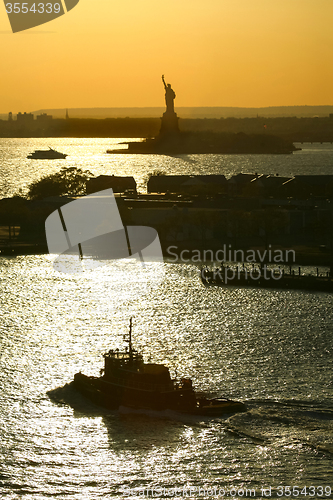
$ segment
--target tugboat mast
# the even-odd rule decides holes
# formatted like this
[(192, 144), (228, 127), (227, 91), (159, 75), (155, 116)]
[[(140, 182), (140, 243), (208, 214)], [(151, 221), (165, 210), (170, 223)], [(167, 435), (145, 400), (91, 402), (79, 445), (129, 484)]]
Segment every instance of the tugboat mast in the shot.
[(129, 351), (130, 359), (132, 359), (132, 316), (130, 319), (129, 336)]
[(128, 358), (131, 364), (133, 361), (134, 358), (135, 360), (138, 356), (138, 355), (137, 351), (132, 347), (132, 316), (130, 319), (129, 331), (127, 335), (125, 334), (123, 337), (123, 338), (128, 344), (128, 348), (126, 347), (127, 358)]

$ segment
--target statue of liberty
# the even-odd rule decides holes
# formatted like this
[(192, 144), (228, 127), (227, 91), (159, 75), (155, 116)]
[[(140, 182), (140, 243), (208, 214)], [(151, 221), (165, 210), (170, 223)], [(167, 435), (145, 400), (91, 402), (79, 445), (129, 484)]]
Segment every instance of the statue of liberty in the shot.
[(166, 84), (164, 77), (164, 75), (162, 75), (162, 79), (165, 89), (165, 90), (166, 112), (170, 113), (174, 113), (174, 100), (176, 96), (176, 95), (172, 88), (171, 89), (171, 84)]

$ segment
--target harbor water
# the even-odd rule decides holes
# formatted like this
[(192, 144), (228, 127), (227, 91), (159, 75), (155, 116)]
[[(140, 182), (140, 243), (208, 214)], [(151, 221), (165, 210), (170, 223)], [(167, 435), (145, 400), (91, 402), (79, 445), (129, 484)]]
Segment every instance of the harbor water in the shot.
[[(332, 498), (333, 480), (333, 294), (317, 292), (202, 286), (199, 274), (200, 265), (169, 262), (157, 264), (156, 273), (163, 265), (164, 279), (160, 284), (146, 283), (139, 273), (125, 274), (126, 262), (121, 259), (81, 275), (61, 274), (53, 269), (51, 255), (0, 257), (1, 302), (0, 343), (0, 498), (34, 500), (51, 498), (82, 500), (141, 498), (315, 498)], [(77, 166), (96, 174), (134, 175), (140, 191), (144, 192), (147, 175), (156, 169), (170, 174), (224, 174), (228, 177), (237, 172), (277, 173), (281, 175), (332, 173), (333, 144), (308, 144), (292, 155), (183, 155), (178, 157), (105, 155), (106, 148), (123, 140), (107, 139), (0, 139), (2, 166), (0, 177), (1, 198), (27, 191), (29, 183), (64, 166)], [(112, 412), (94, 406), (75, 391), (71, 382), (76, 372), (98, 376), (103, 365), (103, 353), (112, 348), (122, 348), (130, 317), (133, 317), (133, 344), (149, 361), (167, 364), (173, 377), (191, 377), (195, 388), (214, 395), (246, 402), (248, 412), (217, 418), (200, 417), (167, 412), (132, 411), (125, 408)], [(69, 155), (65, 160), (26, 160), (27, 153), (49, 146)]]

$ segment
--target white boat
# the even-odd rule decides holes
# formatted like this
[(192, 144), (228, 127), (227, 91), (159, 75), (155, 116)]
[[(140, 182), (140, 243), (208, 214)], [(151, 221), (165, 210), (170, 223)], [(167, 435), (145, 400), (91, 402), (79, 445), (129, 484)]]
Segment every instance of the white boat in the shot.
[(55, 150), (49, 147), (49, 150), (37, 150), (27, 156), (28, 159), (64, 159), (69, 155), (58, 152)]

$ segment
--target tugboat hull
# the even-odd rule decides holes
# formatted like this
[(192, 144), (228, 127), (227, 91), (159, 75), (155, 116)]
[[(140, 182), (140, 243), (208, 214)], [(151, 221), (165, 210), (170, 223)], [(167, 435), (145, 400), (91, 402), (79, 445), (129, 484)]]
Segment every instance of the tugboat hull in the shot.
[(226, 399), (225, 400), (219, 399), (208, 399), (201, 405), (199, 401), (199, 406), (195, 410), (194, 414), (206, 416), (220, 416), (226, 414), (241, 412), (246, 412), (246, 407), (244, 403), (230, 400)]
[(192, 389), (161, 391), (146, 390), (144, 389), (120, 386), (107, 381), (102, 377), (90, 377), (78, 372), (74, 377), (74, 385), (80, 393), (95, 404), (108, 409), (117, 410), (120, 406), (135, 409), (147, 409), (157, 411), (171, 410), (188, 414), (206, 416), (219, 416), (227, 414), (246, 411), (246, 407), (244, 403), (234, 401), (226, 399), (209, 399), (196, 396)]

